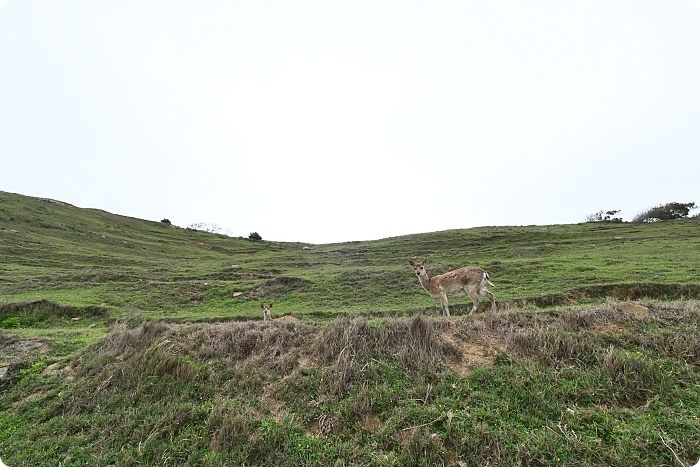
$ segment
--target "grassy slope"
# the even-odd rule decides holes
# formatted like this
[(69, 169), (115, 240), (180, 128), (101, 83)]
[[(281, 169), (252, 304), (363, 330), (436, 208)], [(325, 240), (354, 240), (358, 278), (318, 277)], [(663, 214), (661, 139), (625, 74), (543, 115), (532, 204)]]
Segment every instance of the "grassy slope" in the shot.
[[(320, 245), (260, 242), (171, 228), (161, 224), (0, 192), (0, 328), (0, 360), (10, 361), (13, 376), (1, 385), (0, 457), (10, 465), (93, 465), (97, 458), (100, 465), (198, 465), (206, 461), (216, 465), (318, 465), (339, 461), (341, 465), (434, 465), (674, 465), (666, 441), (686, 460), (700, 455), (698, 340), (697, 302), (651, 305), (652, 317), (633, 321), (599, 300), (587, 303), (595, 307), (558, 311), (497, 312), (449, 320), (393, 318), (439, 307), (419, 286), (406, 260), (428, 258), (429, 272), (436, 273), (471, 263), (489, 269), (501, 308), (510, 301), (609, 284), (663, 284), (697, 282), (700, 275), (700, 224), (694, 220), (645, 225), (607, 224), (481, 228), (412, 235), (369, 242)], [(300, 317), (303, 322), (140, 325), (142, 319), (178, 322), (260, 318), (261, 301), (276, 303), (272, 312)], [(332, 320), (350, 312), (366, 312), (381, 319)], [(50, 300), (27, 309), (9, 304), (42, 299)], [(453, 308), (459, 315), (467, 309), (464, 299), (457, 299)], [(60, 371), (44, 371), (55, 362)]]
[[(480, 265), (490, 272), (498, 301), (566, 292), (571, 289), (602, 284), (629, 283), (676, 283), (697, 282), (700, 275), (700, 223), (696, 220), (641, 225), (621, 224), (588, 224), (516, 227), (489, 227), (411, 235), (374, 241), (315, 246), (305, 251), (300, 243), (258, 242), (181, 229), (172, 229), (158, 222), (146, 221), (0, 192), (0, 293), (6, 303), (44, 298), (73, 306), (105, 306), (114, 317), (128, 311), (152, 318), (174, 317), (203, 318), (259, 317), (259, 301), (275, 301), (277, 310), (303, 316), (331, 316), (348, 311), (408, 313), (437, 304), (421, 290), (406, 260), (428, 258), (429, 273), (435, 274), (466, 265)], [(281, 276), (298, 280), (273, 280)]]

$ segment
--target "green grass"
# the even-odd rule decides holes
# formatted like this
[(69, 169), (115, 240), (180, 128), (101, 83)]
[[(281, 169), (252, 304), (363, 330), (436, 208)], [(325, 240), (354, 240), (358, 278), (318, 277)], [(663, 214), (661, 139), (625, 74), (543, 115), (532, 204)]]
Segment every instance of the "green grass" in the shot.
[[(700, 223), (696, 219), (650, 224), (590, 224), (481, 228), (410, 235), (367, 242), (315, 245), (229, 238), (8, 193), (0, 192), (0, 363), (8, 372), (0, 382), (0, 457), (8, 466), (65, 465), (310, 465), (599, 466), (678, 465), (674, 455), (690, 466), (700, 457), (700, 296)], [(451, 300), (452, 319), (439, 318), (439, 303), (422, 290), (407, 261), (426, 259), (430, 275), (471, 264), (489, 270), (499, 308), (467, 316), (468, 298)], [(631, 317), (615, 307), (623, 300), (638, 300), (649, 309), (649, 316)], [(260, 304), (272, 302), (273, 318), (288, 314), (298, 319), (262, 323)]]

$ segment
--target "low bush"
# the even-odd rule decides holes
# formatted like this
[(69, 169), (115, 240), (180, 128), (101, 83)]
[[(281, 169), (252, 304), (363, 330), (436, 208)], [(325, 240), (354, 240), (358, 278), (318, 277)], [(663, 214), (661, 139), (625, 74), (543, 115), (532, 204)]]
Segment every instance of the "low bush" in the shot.
[(634, 216), (632, 220), (633, 223), (645, 223), (666, 221), (676, 219), (686, 218), (689, 216), (689, 212), (697, 208), (696, 204), (694, 202), (684, 203), (673, 202), (662, 205), (656, 206), (641, 212)]
[(613, 217), (622, 211), (618, 210), (610, 210), (608, 211), (599, 211), (595, 213), (589, 215), (585, 218), (585, 222), (606, 222), (619, 223), (624, 222), (621, 217)]

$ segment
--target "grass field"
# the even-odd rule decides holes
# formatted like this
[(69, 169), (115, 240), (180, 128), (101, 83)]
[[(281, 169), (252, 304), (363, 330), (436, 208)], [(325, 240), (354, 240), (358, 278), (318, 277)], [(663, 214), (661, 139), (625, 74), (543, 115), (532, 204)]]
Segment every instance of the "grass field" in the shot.
[[(583, 465), (618, 466), (695, 464), (700, 455), (700, 221), (691, 219), (648, 224), (611, 223), (480, 228), (409, 235), (373, 241), (317, 245), (231, 238), (0, 191), (0, 370), (6, 374), (0, 381), (0, 457), (9, 467), (43, 465), (456, 465)], [(452, 319), (440, 317), (440, 303), (422, 290), (407, 260), (426, 260), (430, 275), (471, 264), (489, 270), (498, 307), (489, 311), (486, 299), (477, 314), (466, 315), (472, 305), (466, 297), (451, 300)], [(273, 303), (273, 323), (263, 323), (260, 303)]]

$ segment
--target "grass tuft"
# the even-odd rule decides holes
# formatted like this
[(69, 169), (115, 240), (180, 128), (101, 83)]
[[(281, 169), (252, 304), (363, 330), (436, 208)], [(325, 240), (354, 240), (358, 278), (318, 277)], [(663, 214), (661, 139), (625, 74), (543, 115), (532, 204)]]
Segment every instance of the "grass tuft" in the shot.
[(612, 385), (613, 397), (624, 406), (640, 404), (650, 399), (658, 393), (660, 387), (663, 388), (664, 377), (658, 366), (649, 363), (643, 358), (629, 355), (611, 348), (603, 357), (601, 364), (603, 374), (610, 378)]
[(584, 364), (589, 365), (597, 361), (595, 342), (590, 341), (586, 335), (567, 333), (559, 331), (552, 331), (541, 328), (512, 334), (508, 342), (508, 348), (517, 355), (532, 358), (549, 367), (561, 367), (573, 364)]

